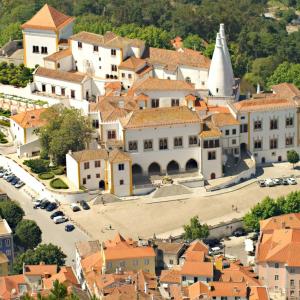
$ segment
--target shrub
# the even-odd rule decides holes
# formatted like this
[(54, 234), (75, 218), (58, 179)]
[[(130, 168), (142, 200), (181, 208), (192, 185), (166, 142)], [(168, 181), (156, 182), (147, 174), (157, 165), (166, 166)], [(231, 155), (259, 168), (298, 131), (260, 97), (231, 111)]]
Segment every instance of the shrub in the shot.
[(31, 171), (37, 174), (44, 173), (49, 171), (49, 161), (41, 159), (32, 159), (30, 160), (25, 160), (23, 164), (27, 166), (31, 169)]
[(54, 178), (55, 175), (51, 172), (44, 172), (46, 173), (41, 173), (37, 176), (41, 179), (44, 180), (48, 180)]
[(69, 188), (67, 184), (62, 180), (60, 178), (56, 178), (52, 180), (51, 179), (50, 185), (52, 188), (57, 189), (67, 189)]
[(9, 142), (8, 141), (6, 138), (1, 138), (0, 141), (1, 144), (5, 144)]
[(10, 117), (11, 116), (11, 112), (8, 110), (6, 110), (2, 108), (0, 108), (0, 114), (1, 116)]
[(8, 127), (10, 127), (10, 122), (9, 121), (1, 120), (0, 121), (0, 125)]
[(51, 171), (56, 175), (60, 175), (64, 174), (65, 170), (64, 171), (64, 167), (60, 167), (62, 166), (58, 167), (54, 167)]

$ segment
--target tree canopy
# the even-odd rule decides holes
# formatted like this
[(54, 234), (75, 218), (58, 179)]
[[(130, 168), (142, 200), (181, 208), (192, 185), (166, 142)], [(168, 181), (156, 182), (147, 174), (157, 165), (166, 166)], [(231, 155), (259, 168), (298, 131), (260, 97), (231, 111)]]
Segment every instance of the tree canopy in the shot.
[(244, 216), (243, 221), (244, 226), (247, 230), (254, 231), (259, 231), (259, 221), (278, 215), (292, 213), (296, 213), (300, 212), (300, 192), (299, 191), (290, 193), (285, 197), (280, 197), (276, 199), (273, 199), (269, 197), (264, 198), (261, 202), (257, 204)]
[(18, 256), (17, 257), (14, 262), (14, 272), (18, 274), (21, 274), (23, 269), (23, 263), (28, 264), (37, 265), (41, 262), (44, 262), (46, 264), (57, 264), (58, 266), (62, 266), (65, 264), (65, 260), (66, 256), (61, 249), (61, 248), (54, 245), (50, 243), (51, 244), (41, 244), (37, 246), (35, 250), (29, 249), (23, 253), (22, 253)]
[(23, 210), (16, 202), (12, 201), (1, 201), (0, 204), (0, 214), (2, 218), (6, 220), (10, 227), (14, 230), (17, 225), (22, 219), (25, 214)]
[(15, 233), (18, 241), (25, 249), (34, 249), (42, 240), (42, 232), (36, 222), (31, 220), (21, 220), (16, 227)]
[(65, 164), (65, 156), (69, 150), (78, 151), (85, 149), (90, 141), (90, 137), (93, 131), (90, 120), (87, 117), (83, 116), (79, 110), (72, 108), (68, 109), (60, 105), (56, 105), (47, 109), (47, 112), (43, 113), (41, 117), (46, 120), (46, 125), (38, 129), (37, 133), (40, 136), (42, 152), (42, 156), (47, 157), (52, 156), (54, 163), (58, 165)]
[(293, 166), (294, 169), (294, 165), (299, 162), (299, 156), (298, 152), (295, 151), (295, 150), (291, 150), (287, 152), (287, 156), (288, 162), (292, 164)]
[(196, 216), (192, 218), (191, 217), (190, 224), (184, 225), (184, 238), (188, 240), (202, 239), (208, 237), (209, 233), (209, 229), (207, 224), (200, 224), (200, 222), (198, 216)]

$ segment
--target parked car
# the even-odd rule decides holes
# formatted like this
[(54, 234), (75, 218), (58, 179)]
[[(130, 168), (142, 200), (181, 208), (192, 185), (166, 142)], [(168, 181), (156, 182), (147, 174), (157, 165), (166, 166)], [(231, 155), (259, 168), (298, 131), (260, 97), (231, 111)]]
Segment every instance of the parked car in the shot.
[(73, 212), (77, 212), (81, 210), (79, 206), (77, 205), (79, 204), (73, 203), (71, 204), (71, 208)]
[(75, 228), (75, 226), (71, 224), (69, 224), (65, 226), (65, 231), (70, 232), (74, 230)]
[(282, 178), (282, 185), (289, 185), (287, 178)]
[(18, 189), (24, 186), (26, 184), (24, 182), (20, 181), (16, 184), (15, 183), (15, 187)]
[(213, 247), (218, 246), (216, 245), (220, 245), (220, 241), (217, 239), (204, 239), (203, 242), (207, 245), (212, 248)]
[(259, 180), (258, 183), (259, 186), (262, 187), (266, 187), (265, 180)]
[(282, 183), (281, 179), (277, 178), (274, 178), (273, 180), (272, 178), (274, 185), (281, 185), (281, 181)]
[(13, 173), (9, 171), (10, 172), (6, 172), (3, 177), (3, 179), (7, 180), (8, 177), (12, 175), (13, 175)]
[(15, 177), (15, 175), (13, 174), (10, 175), (5, 177), (5, 180), (8, 182), (12, 181)]
[(21, 180), (17, 177), (16, 177), (10, 182), (12, 185), (15, 185)]
[(246, 232), (243, 228), (238, 228), (233, 232), (233, 236), (238, 237), (243, 236), (247, 233)]
[(85, 210), (89, 210), (90, 208), (90, 207), (86, 201), (85, 200), (81, 200), (80, 203), (81, 207)]
[(209, 254), (212, 255), (217, 255), (223, 253), (223, 251), (220, 247), (216, 246), (217, 247), (213, 247), (209, 250)]
[(0, 178), (2, 178), (5, 174), (5, 173), (8, 171), (4, 169), (0, 171)]
[(47, 200), (43, 200), (40, 205), (41, 210), (42, 209), (46, 209), (47, 207), (51, 202)]
[(275, 186), (275, 184), (273, 180), (269, 178), (265, 180), (265, 184), (267, 187), (271, 187)]
[(296, 185), (297, 183), (297, 181), (295, 180), (296, 179), (291, 177), (287, 179), (288, 184), (292, 185)]
[(58, 217), (54, 217), (53, 220), (55, 224), (58, 224), (63, 223), (69, 221), (67, 220), (69, 219), (64, 216), (56, 216)]
[(52, 202), (46, 207), (46, 211), (50, 212), (56, 209), (57, 207), (57, 203), (53, 202)]
[(61, 211), (57, 211), (53, 212), (50, 216), (51, 219), (55, 219), (53, 218), (60, 216), (64, 216), (64, 213)]

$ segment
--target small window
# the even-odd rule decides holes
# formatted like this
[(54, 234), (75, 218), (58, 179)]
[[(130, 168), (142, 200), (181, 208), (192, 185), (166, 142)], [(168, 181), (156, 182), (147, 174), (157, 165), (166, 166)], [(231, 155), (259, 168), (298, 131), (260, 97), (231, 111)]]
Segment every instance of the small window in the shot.
[(124, 185), (124, 180), (122, 179), (119, 181), (120, 185)]
[(277, 149), (278, 147), (278, 142), (276, 138), (272, 138), (274, 139), (270, 139), (270, 149)]
[(236, 133), (236, 129), (233, 129), (232, 132), (233, 135), (237, 134)]
[(99, 47), (96, 45), (93, 46), (93, 51), (96, 52), (100, 51), (99, 50)]
[(118, 170), (121, 171), (125, 170), (124, 169), (124, 164), (119, 164), (118, 166)]
[(255, 140), (254, 143), (254, 148), (255, 150), (259, 150), (262, 149), (262, 140), (258, 139), (259, 140)]
[(197, 136), (189, 136), (189, 146), (197, 146), (198, 144), (198, 140)]
[(91, 175), (87, 175), (87, 179), (91, 179)]
[(154, 108), (158, 108), (159, 106), (159, 99), (151, 99), (151, 107)]
[(227, 137), (230, 133), (230, 131), (228, 130), (227, 131), (226, 129), (225, 134)]
[(48, 51), (47, 47), (41, 47), (41, 53), (44, 54), (48, 54)]
[(241, 133), (245, 133), (248, 132), (248, 124), (241, 124), (240, 127), (240, 131)]
[(33, 46), (33, 53), (39, 53), (39, 46)]
[(112, 139), (116, 139), (116, 131), (114, 130), (108, 130), (107, 133), (107, 138), (108, 140)]
[(137, 151), (138, 149), (138, 145), (137, 141), (129, 141), (128, 146), (129, 151)]
[(274, 278), (275, 280), (279, 280), (279, 275), (275, 275)]
[(46, 85), (44, 84), (42, 84), (42, 92), (46, 92)]
[(112, 72), (116, 72), (117, 70), (117, 66), (112, 64), (111, 66), (111, 70)]
[(111, 49), (111, 54), (112, 56), (116, 56), (116, 49)]
[(71, 90), (71, 98), (74, 99), (75, 99), (75, 90)]
[(89, 169), (90, 165), (89, 166), (89, 162), (84, 162), (84, 169)]
[(52, 94), (55, 94), (56, 93), (56, 89), (55, 86), (52, 86), (51, 89)]
[(215, 160), (216, 158), (216, 152), (214, 151), (209, 151), (208, 154), (208, 160)]
[(125, 78), (125, 73), (120, 74), (122, 75), (122, 78)]
[(99, 168), (101, 165), (101, 161), (95, 161), (95, 168)]
[(145, 259), (144, 262), (145, 265), (149, 265), (149, 259)]
[(100, 174), (96, 174), (96, 178), (100, 178)]
[(174, 263), (173, 259), (170, 259), (169, 262), (170, 265), (173, 265)]
[(232, 139), (232, 145), (235, 145), (236, 143), (236, 139)]
[(171, 99), (171, 105), (172, 107), (177, 106), (179, 106), (179, 99)]
[(78, 48), (81, 49), (82, 47), (82, 42), (78, 42)]
[(61, 95), (64, 96), (65, 96), (65, 88), (61, 88)]
[(256, 120), (258, 121), (254, 121), (254, 129), (255, 131), (263, 129), (262, 128), (262, 121), (260, 120)]
[(175, 137), (174, 140), (174, 148), (181, 148), (183, 145), (183, 137)]
[(168, 139), (166, 138), (162, 138), (160, 139), (159, 140), (159, 150), (167, 150), (168, 148)]
[(286, 137), (286, 146), (293, 146), (293, 137)]
[(60, 63), (57, 63), (57, 68), (60, 69)]
[(128, 76), (129, 80), (130, 79), (132, 78), (132, 74), (129, 73)]
[(279, 268), (279, 264), (277, 263), (275, 263), (274, 267), (277, 268)]
[(286, 127), (292, 127), (293, 125), (293, 117), (287, 117), (286, 120)]
[(86, 178), (83, 178), (83, 184), (86, 184)]
[(270, 130), (274, 130), (278, 129), (278, 120), (277, 119), (273, 119), (271, 120), (270, 121)]
[(148, 151), (153, 150), (153, 141), (149, 139), (145, 140), (144, 141), (144, 150)]

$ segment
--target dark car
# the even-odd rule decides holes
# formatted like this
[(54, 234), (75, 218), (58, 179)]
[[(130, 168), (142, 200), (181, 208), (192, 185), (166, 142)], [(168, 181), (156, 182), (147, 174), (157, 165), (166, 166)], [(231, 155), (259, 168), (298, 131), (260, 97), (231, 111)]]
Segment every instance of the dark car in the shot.
[(11, 182), (12, 180), (16, 178), (16, 176), (15, 175), (11, 175), (7, 177), (6, 180), (7, 182)]
[(90, 207), (86, 201), (85, 200), (81, 200), (80, 203), (81, 207), (85, 210), (89, 210), (90, 208)]
[(50, 212), (56, 209), (57, 208), (57, 204), (54, 202), (50, 203), (46, 208), (46, 211)]
[(16, 177), (10, 182), (12, 185), (15, 185), (21, 180), (17, 177)]
[(55, 217), (60, 216), (64, 216), (64, 213), (61, 211), (56, 211), (50, 215), (50, 218), (53, 219)]
[(282, 185), (289, 185), (288, 180), (285, 178), (283, 178), (282, 181)]
[(220, 241), (217, 239), (204, 239), (203, 242), (211, 248), (216, 246), (220, 245)]
[(42, 203), (40, 205), (41, 210), (42, 209), (46, 209), (49, 204), (51, 204), (51, 202), (47, 200), (46, 200), (42, 201)]
[(233, 232), (233, 236), (238, 237), (243, 236), (247, 233), (246, 232), (243, 228), (238, 228)]
[(69, 224), (65, 226), (65, 231), (70, 232), (74, 230), (75, 228), (75, 226), (71, 224)]

